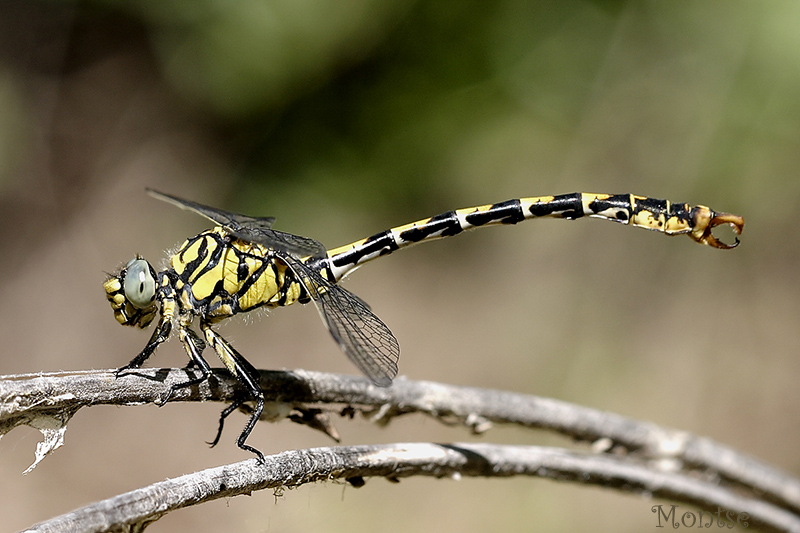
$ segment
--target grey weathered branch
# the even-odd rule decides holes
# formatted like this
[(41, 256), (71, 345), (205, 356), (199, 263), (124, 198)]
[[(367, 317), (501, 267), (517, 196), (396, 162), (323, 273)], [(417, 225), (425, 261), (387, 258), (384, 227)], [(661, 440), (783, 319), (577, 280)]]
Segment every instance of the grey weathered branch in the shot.
[[(720, 521), (721, 527), (747, 527), (755, 523), (768, 531), (800, 531), (800, 517), (769, 503), (744, 497), (716, 485), (684, 474), (655, 471), (621, 456), (604, 454), (598, 455), (553, 448), (466, 443), (456, 444), (405, 443), (399, 444), (322, 448), (289, 451), (267, 457), (263, 466), (254, 459), (214, 468), (165, 481), (99, 502), (39, 524), (27, 530), (33, 532), (92, 531), (137, 531), (171, 511), (223, 497), (230, 497), (270, 488), (277, 490), (323, 480), (346, 480), (359, 487), (366, 477), (382, 476), (394, 481), (410, 476), (459, 477), (502, 477), (525, 475), (598, 485), (690, 503), (709, 510), (701, 520), (706, 523)], [(682, 512), (659, 511), (655, 505), (651, 510), (670, 527), (686, 521)]]
[[(464, 424), (476, 432), (486, 431), (493, 423), (517, 424), (525, 427), (549, 429), (581, 441), (591, 442), (594, 455), (578, 456), (618, 462), (659, 479), (663, 476), (677, 476), (687, 483), (700, 473), (705, 480), (702, 491), (688, 492), (690, 500), (682, 499), (675, 486), (664, 494), (644, 487), (636, 477), (620, 477), (620, 482), (611, 486), (624, 486), (702, 505), (715, 505), (756, 515), (748, 508), (735, 507), (741, 502), (725, 500), (734, 494), (727, 488), (746, 489), (764, 505), (772, 504), (796, 515), (800, 509), (800, 481), (762, 462), (705, 438), (608, 413), (555, 400), (507, 392), (398, 379), (390, 389), (377, 388), (362, 378), (302, 371), (262, 371), (262, 384), (267, 399), (273, 402), (271, 416), (357, 410), (380, 424), (402, 414), (423, 413), (449, 424)], [(59, 445), (68, 420), (81, 407), (98, 404), (124, 405), (157, 402), (163, 398), (172, 385), (187, 380), (186, 369), (141, 369), (116, 379), (114, 371), (71, 372), (0, 377), (0, 436), (21, 423), (41, 429), (46, 438), (37, 451), (37, 462)], [(226, 371), (216, 369), (212, 378), (199, 386), (175, 391), (172, 401), (235, 401), (243, 392)], [(324, 422), (295, 415), (294, 419), (324, 426)], [(706, 501), (698, 496), (703, 492), (721, 495)], [(389, 474), (351, 474), (340, 477)], [(544, 452), (539, 448), (530, 448), (540, 455)], [(602, 475), (597, 482), (608, 485)], [(764, 522), (775, 525), (783, 519)], [(548, 475), (546, 468), (537, 475)]]

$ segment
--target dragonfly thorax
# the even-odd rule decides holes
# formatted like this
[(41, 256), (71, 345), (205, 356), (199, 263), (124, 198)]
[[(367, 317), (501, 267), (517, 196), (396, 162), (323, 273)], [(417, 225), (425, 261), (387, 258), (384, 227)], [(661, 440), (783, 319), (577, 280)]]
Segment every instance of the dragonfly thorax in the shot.
[(170, 270), (174, 278), (174, 286), (180, 311), (202, 316), (211, 321), (217, 321), (241, 312), (245, 312), (264, 306), (272, 307), (289, 305), (297, 301), (303, 294), (302, 287), (295, 279), (287, 265), (276, 256), (270, 247), (242, 240), (232, 236), (223, 228), (217, 227), (187, 239), (170, 259)]

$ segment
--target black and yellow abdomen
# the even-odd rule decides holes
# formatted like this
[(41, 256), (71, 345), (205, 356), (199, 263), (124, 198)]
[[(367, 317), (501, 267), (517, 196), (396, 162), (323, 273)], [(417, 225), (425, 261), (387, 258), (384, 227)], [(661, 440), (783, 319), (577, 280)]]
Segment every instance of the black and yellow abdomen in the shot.
[(176, 276), (175, 286), (180, 307), (215, 321), (264, 306), (272, 307), (289, 305), (297, 301), (303, 291), (292, 275), (287, 275), (287, 266), (274, 255), (273, 251), (264, 246), (240, 240), (230, 236), (224, 229), (218, 227), (202, 233), (185, 241), (171, 259), (170, 264)]

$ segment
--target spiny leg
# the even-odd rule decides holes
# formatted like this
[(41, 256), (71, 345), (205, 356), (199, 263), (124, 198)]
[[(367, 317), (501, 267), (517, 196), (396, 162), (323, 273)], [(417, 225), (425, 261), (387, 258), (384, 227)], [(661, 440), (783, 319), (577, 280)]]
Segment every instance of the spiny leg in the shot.
[[(246, 425), (237, 440), (237, 445), (242, 449), (255, 454), (263, 464), (264, 456), (259, 450), (246, 444), (247, 439), (255, 426), (263, 411), (265, 403), (264, 395), (259, 383), (259, 375), (257, 370), (223, 338), (211, 328), (211, 324), (207, 321), (203, 320), (200, 325), (207, 342), (214, 350), (227, 368), (248, 391), (257, 404)], [(230, 406), (223, 411), (220, 420), (220, 427), (217, 438), (214, 442), (218, 440), (225, 418), (242, 403), (239, 401), (239, 405), (233, 404), (237, 407)]]
[(161, 281), (161, 285), (156, 295), (156, 299), (160, 305), (161, 311), (161, 315), (158, 323), (152, 335), (144, 349), (132, 360), (126, 365), (118, 369), (116, 372), (117, 377), (126, 370), (138, 368), (151, 356), (159, 345), (168, 339), (171, 332), (172, 325), (172, 321), (175, 315), (176, 307), (175, 293), (166, 274), (164, 274)]
[(124, 371), (138, 368), (154, 353), (155, 349), (169, 337), (172, 325), (172, 316), (162, 315), (156, 328), (144, 349), (133, 359), (126, 365), (117, 369), (116, 376), (119, 377)]
[(216, 436), (212, 441), (207, 443), (211, 448), (217, 445), (221, 437), (224, 428), (224, 424), (225, 420), (229, 415), (240, 407), (245, 401), (240, 399), (235, 401), (224, 409), (220, 414), (218, 430)]
[(201, 374), (184, 382), (172, 385), (170, 389), (164, 397), (158, 402), (162, 405), (166, 404), (172, 396), (177, 390), (197, 385), (207, 380), (211, 373), (210, 367), (206, 360), (202, 357), (202, 352), (205, 348), (205, 344), (194, 331), (190, 329), (185, 319), (182, 319), (179, 328), (179, 338), (187, 353), (191, 361), (187, 367), (197, 366)]

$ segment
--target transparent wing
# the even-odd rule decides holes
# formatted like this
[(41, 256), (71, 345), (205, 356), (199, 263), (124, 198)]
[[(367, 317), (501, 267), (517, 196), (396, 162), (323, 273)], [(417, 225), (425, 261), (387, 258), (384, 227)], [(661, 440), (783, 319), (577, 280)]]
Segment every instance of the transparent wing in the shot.
[(187, 210), (192, 211), (205, 217), (228, 230), (233, 236), (245, 241), (263, 245), (288, 254), (300, 257), (311, 256), (320, 256), (325, 254), (325, 247), (316, 240), (271, 229), (275, 217), (253, 217), (223, 210), (186, 200), (147, 188), (147, 192), (153, 197)]
[(232, 231), (236, 231), (245, 227), (269, 229), (275, 221), (275, 217), (263, 217), (259, 218), (226, 211), (183, 199), (148, 188), (145, 190), (153, 197), (171, 204), (183, 209), (195, 212)]
[(357, 296), (343, 288), (328, 281), (315, 269), (292, 257), (282, 258), (308, 291), (330, 333), (350, 360), (375, 384), (382, 387), (390, 386), (398, 371), (399, 343), (390, 330), (369, 308), (367, 304)]
[(230, 231), (234, 236), (245, 241), (264, 245), (279, 251), (298, 257), (305, 257), (309, 256), (318, 257), (322, 257), (326, 255), (326, 250), (323, 244), (313, 239), (281, 231), (244, 225), (240, 229)]

